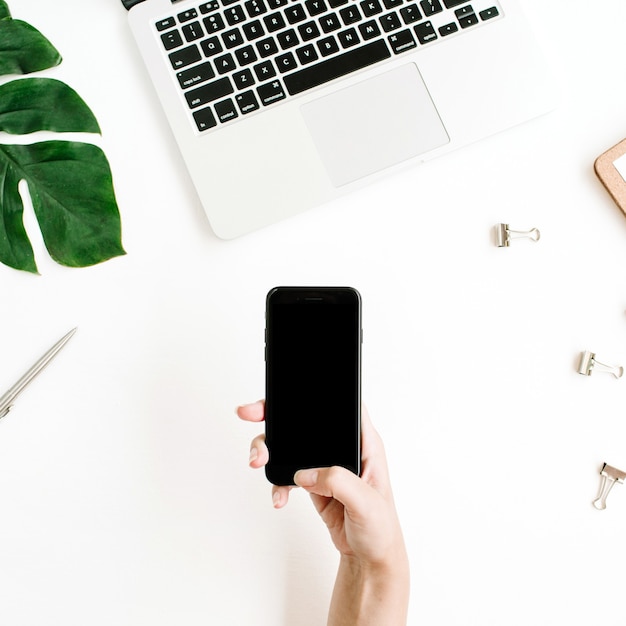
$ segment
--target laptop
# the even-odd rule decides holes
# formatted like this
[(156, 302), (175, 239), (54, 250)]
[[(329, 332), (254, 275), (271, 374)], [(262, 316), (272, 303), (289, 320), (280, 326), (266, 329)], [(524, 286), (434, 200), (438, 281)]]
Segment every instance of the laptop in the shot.
[(517, 0), (121, 0), (128, 11), (130, 26), (213, 231), (220, 239), (234, 238), (277, 222), (352, 191), (401, 168), (426, 161), (547, 112), (554, 107), (553, 82)]

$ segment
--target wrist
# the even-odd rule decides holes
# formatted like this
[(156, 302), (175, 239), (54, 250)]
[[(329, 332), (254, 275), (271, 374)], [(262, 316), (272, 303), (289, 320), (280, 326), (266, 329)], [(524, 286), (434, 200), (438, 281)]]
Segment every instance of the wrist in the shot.
[(406, 626), (408, 608), (410, 579), (408, 559), (403, 545), (392, 552), (383, 560), (372, 562), (364, 561), (353, 556), (342, 555), (339, 568), (329, 615), (328, 626), (378, 626), (383, 623), (387, 626)]

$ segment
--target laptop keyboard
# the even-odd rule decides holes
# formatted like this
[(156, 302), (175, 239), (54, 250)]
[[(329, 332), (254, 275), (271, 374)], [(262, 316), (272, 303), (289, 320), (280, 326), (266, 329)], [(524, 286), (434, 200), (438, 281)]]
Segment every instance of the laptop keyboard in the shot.
[(491, 0), (469, 3), (465, 0), (211, 0), (156, 21), (155, 28), (195, 130), (203, 133), (336, 79), (422, 46), (429, 46), (452, 36), (456, 36), (500, 15), (500, 8)]

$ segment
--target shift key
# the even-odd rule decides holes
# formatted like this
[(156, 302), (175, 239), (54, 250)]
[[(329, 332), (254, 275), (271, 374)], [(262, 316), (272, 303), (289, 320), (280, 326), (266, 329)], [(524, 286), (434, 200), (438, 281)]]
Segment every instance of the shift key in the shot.
[(227, 76), (216, 81), (209, 83), (185, 93), (189, 107), (193, 109), (233, 93), (234, 89), (230, 80)]

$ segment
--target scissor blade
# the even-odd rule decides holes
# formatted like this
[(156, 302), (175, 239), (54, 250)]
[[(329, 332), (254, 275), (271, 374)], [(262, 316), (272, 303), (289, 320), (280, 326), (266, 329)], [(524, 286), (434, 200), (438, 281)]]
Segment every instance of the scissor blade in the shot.
[(5, 416), (10, 410), (15, 399), (24, 389), (46, 366), (58, 353), (75, 333), (78, 328), (74, 328), (58, 341), (0, 398), (0, 418)]

